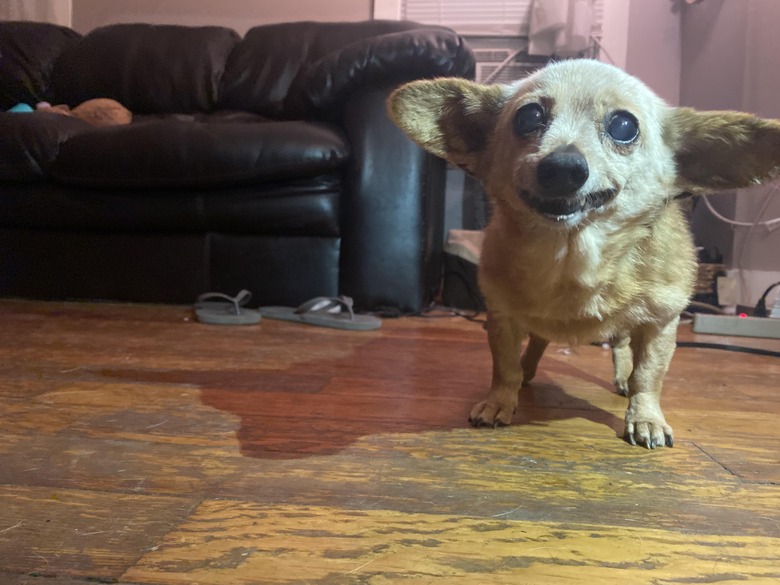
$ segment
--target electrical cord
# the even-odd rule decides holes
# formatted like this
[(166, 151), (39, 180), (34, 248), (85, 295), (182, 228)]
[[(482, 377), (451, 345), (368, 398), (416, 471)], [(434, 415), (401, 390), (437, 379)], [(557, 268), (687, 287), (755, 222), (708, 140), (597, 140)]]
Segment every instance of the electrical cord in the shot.
[(757, 348), (724, 344), (704, 342), (677, 342), (677, 348), (688, 348), (711, 349), (728, 351), (752, 354), (778, 358), (780, 358), (780, 352), (776, 351)]
[(768, 314), (766, 306), (766, 299), (768, 295), (772, 290), (780, 285), (780, 281), (778, 281), (768, 287), (763, 294), (757, 303), (755, 307), (753, 312), (754, 316), (759, 317), (768, 317)]
[(743, 294), (747, 299), (751, 296), (744, 273), (742, 268), (744, 256), (752, 236), (756, 227), (763, 226), (772, 231), (780, 226), (780, 218), (776, 218), (769, 220), (761, 221), (774, 195), (780, 188), (780, 183), (775, 182), (772, 187), (767, 192), (763, 203), (756, 220), (752, 222), (737, 221), (726, 217), (719, 213), (713, 206), (709, 199), (709, 195), (702, 195), (705, 204), (708, 209), (715, 217), (724, 222), (735, 227), (745, 227), (749, 228), (740, 248), (739, 256), (736, 261), (736, 268), (739, 274), (740, 284)]
[[(766, 349), (709, 342), (697, 342), (679, 341), (675, 344), (677, 348), (687, 348), (710, 349), (752, 354), (780, 358), (780, 352)], [(604, 343), (594, 342), (589, 345), (603, 347)]]
[[(701, 196), (710, 212), (717, 218), (726, 223), (738, 227), (746, 227), (751, 228), (761, 226), (765, 226), (772, 229), (776, 227), (780, 227), (780, 217), (769, 220), (756, 222), (746, 222), (734, 220), (724, 216), (717, 211), (712, 205), (707, 194)], [(765, 201), (763, 212), (771, 199), (771, 197), (780, 187), (776, 185), (773, 190), (769, 192)]]
[(691, 300), (689, 303), (689, 309), (698, 309), (707, 312), (715, 314), (726, 314), (724, 310), (717, 306), (707, 303), (699, 301)]
[(768, 207), (772, 199), (772, 195), (776, 193), (778, 189), (778, 185), (776, 184), (768, 191), (763, 204), (753, 225), (749, 228), (741, 246), (737, 263), (744, 298), (748, 299), (751, 298), (751, 290), (747, 283), (743, 267), (744, 265), (744, 258), (750, 242), (756, 227), (760, 225), (765, 225), (770, 231), (774, 229), (774, 224), (770, 222), (766, 223), (761, 222)]
[(466, 311), (440, 305), (435, 305), (424, 310), (415, 316), (422, 318), (431, 319), (455, 317), (459, 317), (475, 323), (486, 324), (486, 319), (478, 317), (482, 314), (479, 310), (473, 311)]

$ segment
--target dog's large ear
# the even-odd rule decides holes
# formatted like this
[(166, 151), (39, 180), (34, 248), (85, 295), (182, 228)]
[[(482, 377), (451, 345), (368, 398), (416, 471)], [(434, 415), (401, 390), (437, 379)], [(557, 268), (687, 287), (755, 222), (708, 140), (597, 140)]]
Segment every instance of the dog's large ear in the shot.
[(761, 118), (745, 113), (729, 111), (698, 111), (688, 108), (675, 108), (668, 120), (665, 128), (667, 141), (674, 150), (678, 173), (677, 186), (682, 191), (695, 194), (746, 187), (772, 180), (780, 176), (780, 122)]
[(390, 117), (408, 136), (429, 152), (450, 161), (473, 175), (479, 175), (480, 155), (485, 151), (504, 98), (503, 90), (497, 85), (489, 86), (481, 85), (459, 78), (443, 78), (434, 80), (422, 80), (409, 83), (399, 88), (389, 97), (388, 106)]

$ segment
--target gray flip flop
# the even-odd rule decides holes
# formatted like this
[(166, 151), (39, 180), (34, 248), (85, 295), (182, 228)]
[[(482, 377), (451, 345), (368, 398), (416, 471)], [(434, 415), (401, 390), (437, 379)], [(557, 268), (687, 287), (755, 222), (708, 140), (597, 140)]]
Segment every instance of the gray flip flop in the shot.
[(337, 297), (315, 297), (296, 308), (279, 306), (272, 306), (260, 307), (260, 312), (264, 317), (271, 319), (302, 323), (310, 325), (350, 330), (375, 330), (381, 326), (381, 320), (377, 317), (365, 315), (356, 315), (353, 310), (353, 300), (345, 295)]
[(195, 306), (195, 313), (198, 320), (203, 323), (217, 325), (253, 325), (259, 323), (262, 317), (258, 310), (245, 308), (243, 305), (247, 304), (251, 298), (251, 292), (243, 289), (234, 297), (218, 292), (210, 292), (202, 294), (197, 298)]

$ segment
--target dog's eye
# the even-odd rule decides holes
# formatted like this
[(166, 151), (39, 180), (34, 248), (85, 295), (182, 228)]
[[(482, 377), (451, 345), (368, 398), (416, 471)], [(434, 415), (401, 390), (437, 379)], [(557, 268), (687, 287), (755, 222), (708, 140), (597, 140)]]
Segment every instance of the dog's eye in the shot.
[(519, 108), (515, 114), (514, 125), (515, 131), (519, 136), (524, 136), (536, 131), (545, 126), (547, 119), (545, 111), (541, 105), (537, 103), (529, 103)]
[(631, 113), (624, 111), (619, 111), (614, 113), (607, 123), (607, 132), (614, 141), (619, 143), (626, 144), (633, 142), (637, 137), (639, 133), (639, 125), (637, 120)]

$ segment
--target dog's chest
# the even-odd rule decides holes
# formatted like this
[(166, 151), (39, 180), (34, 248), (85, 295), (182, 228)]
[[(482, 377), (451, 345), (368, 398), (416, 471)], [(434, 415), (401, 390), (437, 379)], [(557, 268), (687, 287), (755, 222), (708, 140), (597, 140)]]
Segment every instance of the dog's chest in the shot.
[(484, 258), (483, 287), (488, 300), (493, 299), (506, 311), (516, 315), (536, 332), (552, 338), (597, 334), (611, 330), (613, 317), (620, 307), (623, 296), (619, 290), (618, 275), (621, 262), (609, 248), (610, 240), (609, 234), (597, 226), (591, 226), (576, 233), (554, 233), (548, 238), (530, 238), (509, 248), (503, 243), (494, 246), (489, 237), (485, 244), (488, 258)]
[(607, 296), (611, 288), (607, 270), (605, 266), (602, 247), (604, 243), (601, 233), (588, 233), (575, 238), (562, 239), (552, 246), (550, 256), (553, 260), (548, 264), (532, 265), (535, 273), (533, 279), (542, 285), (532, 291), (528, 313), (549, 320), (591, 320), (602, 321), (611, 309)]

